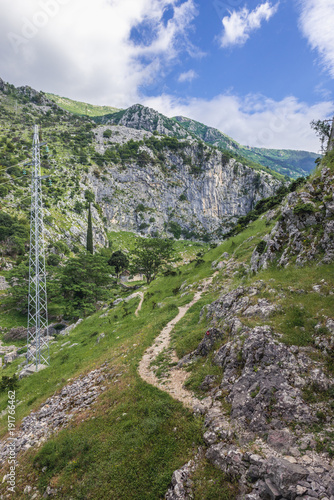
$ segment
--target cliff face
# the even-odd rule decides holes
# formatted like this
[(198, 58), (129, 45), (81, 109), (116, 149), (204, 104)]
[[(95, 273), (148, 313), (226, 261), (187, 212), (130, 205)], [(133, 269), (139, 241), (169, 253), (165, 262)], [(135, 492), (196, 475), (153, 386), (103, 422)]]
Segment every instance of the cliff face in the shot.
[[(159, 157), (149, 141), (151, 134), (120, 126), (113, 126), (112, 136), (106, 145), (102, 135), (108, 127), (100, 127), (96, 132), (96, 150), (104, 153), (115, 144), (125, 144), (130, 140), (149, 139), (139, 145), (139, 153), (147, 154), (147, 163), (143, 164), (135, 159), (130, 163), (122, 165), (106, 165), (103, 178), (89, 174), (89, 181), (111, 229), (134, 230), (142, 230), (145, 234), (160, 233), (169, 228), (171, 224), (177, 224), (184, 235), (193, 232), (197, 234), (207, 233), (221, 234), (227, 231), (229, 227), (239, 216), (247, 214), (258, 200), (272, 195), (280, 184), (278, 180), (263, 172), (258, 172), (232, 159), (226, 158), (223, 153), (201, 145), (196, 141), (179, 142), (173, 151), (167, 144), (162, 147), (163, 164), (159, 163)], [(164, 139), (153, 137), (158, 143), (164, 144)]]

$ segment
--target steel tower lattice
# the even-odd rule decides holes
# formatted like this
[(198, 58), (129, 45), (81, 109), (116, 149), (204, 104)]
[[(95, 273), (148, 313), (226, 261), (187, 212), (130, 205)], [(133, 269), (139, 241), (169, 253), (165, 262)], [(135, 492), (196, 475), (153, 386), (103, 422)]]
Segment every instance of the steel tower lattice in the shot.
[(27, 350), (27, 365), (35, 365), (37, 371), (40, 364), (49, 365), (48, 322), (45, 259), (44, 232), (42, 198), (42, 178), (41, 173), (39, 129), (37, 124), (34, 128), (32, 170), (31, 189), (30, 246), (29, 263), (29, 284), (28, 307)]

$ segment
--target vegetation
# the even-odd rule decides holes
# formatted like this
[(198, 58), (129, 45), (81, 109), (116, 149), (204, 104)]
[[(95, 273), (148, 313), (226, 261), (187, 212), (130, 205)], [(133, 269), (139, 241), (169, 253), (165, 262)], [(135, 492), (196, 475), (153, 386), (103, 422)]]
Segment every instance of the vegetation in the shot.
[(110, 271), (108, 268), (106, 259), (102, 256), (98, 254), (94, 255), (89, 251), (86, 253), (80, 253), (77, 257), (68, 259), (64, 267), (59, 280), (60, 292), (64, 300), (66, 314), (70, 317), (78, 317), (91, 313), (95, 311), (95, 304), (99, 301), (107, 299), (108, 295), (108, 288), (111, 284)]
[(110, 266), (114, 267), (116, 274), (118, 280), (120, 274), (127, 268), (129, 264), (129, 260), (127, 256), (120, 250), (117, 251), (112, 253), (111, 257), (109, 258), (108, 263)]
[(87, 243), (86, 250), (92, 254), (94, 253), (93, 244), (93, 237), (92, 222), (91, 207), (89, 202), (88, 214), (88, 218), (87, 237)]
[(173, 243), (169, 240), (154, 239), (146, 239), (138, 240), (136, 246), (133, 259), (131, 265), (133, 272), (143, 274), (146, 278), (148, 284), (155, 279), (158, 273), (166, 268), (173, 260)]
[(99, 116), (103, 116), (109, 113), (113, 113), (118, 111), (118, 109), (113, 107), (107, 106), (103, 106), (93, 105), (73, 100), (63, 97), (58, 96), (53, 94), (47, 93), (46, 96), (57, 104), (61, 108), (71, 113), (86, 116), (95, 117)]

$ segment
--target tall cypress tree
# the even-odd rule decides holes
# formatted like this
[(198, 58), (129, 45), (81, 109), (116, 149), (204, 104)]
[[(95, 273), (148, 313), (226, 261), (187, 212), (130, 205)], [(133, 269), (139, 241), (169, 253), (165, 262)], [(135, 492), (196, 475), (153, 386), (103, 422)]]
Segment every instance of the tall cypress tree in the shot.
[(93, 237), (92, 224), (91, 207), (89, 202), (88, 216), (88, 220), (87, 237), (87, 245), (86, 247), (87, 251), (93, 254)]

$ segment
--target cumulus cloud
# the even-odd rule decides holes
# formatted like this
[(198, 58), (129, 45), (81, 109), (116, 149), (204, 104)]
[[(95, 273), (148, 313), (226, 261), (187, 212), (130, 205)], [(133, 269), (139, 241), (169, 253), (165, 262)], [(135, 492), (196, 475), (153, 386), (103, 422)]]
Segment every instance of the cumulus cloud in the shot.
[(178, 79), (178, 81), (182, 83), (186, 82), (190, 82), (199, 76), (198, 75), (194, 70), (189, 70), (189, 71), (181, 73)]
[(317, 50), (323, 63), (330, 73), (333, 78), (334, 76), (334, 9), (333, 0), (301, 0), (300, 3), (301, 10), (300, 19), (300, 26), (304, 36), (308, 39), (309, 43), (313, 49)]
[(170, 117), (178, 115), (186, 116), (218, 129), (244, 145), (282, 149), (296, 149), (316, 152), (320, 151), (320, 143), (310, 126), (310, 122), (314, 119), (321, 119), (328, 118), (334, 111), (334, 101), (326, 101), (310, 106), (292, 96), (279, 101), (274, 100), (261, 95), (251, 94), (243, 98), (231, 95), (219, 95), (210, 100), (192, 98), (189, 102), (184, 102), (177, 98), (167, 95), (145, 99), (145, 104), (156, 109)]
[(226, 47), (236, 45), (244, 45), (250, 36), (250, 33), (260, 28), (263, 21), (267, 21), (277, 12), (279, 3), (273, 5), (267, 1), (264, 3), (259, 5), (252, 11), (250, 11), (245, 7), (238, 11), (229, 12), (229, 16), (225, 16), (222, 21), (223, 27), (223, 33), (220, 42), (222, 47)]
[(155, 80), (162, 69), (166, 71), (184, 51), (195, 52), (187, 36), (188, 30), (197, 13), (194, 0), (93, 0), (16, 0), (8, 3), (2, 11), (0, 22), (0, 45), (2, 52), (0, 67), (0, 76), (17, 85), (28, 84), (38, 89), (49, 90), (72, 98), (97, 101), (103, 105), (107, 102), (120, 107), (126, 106), (139, 99), (139, 88)]

